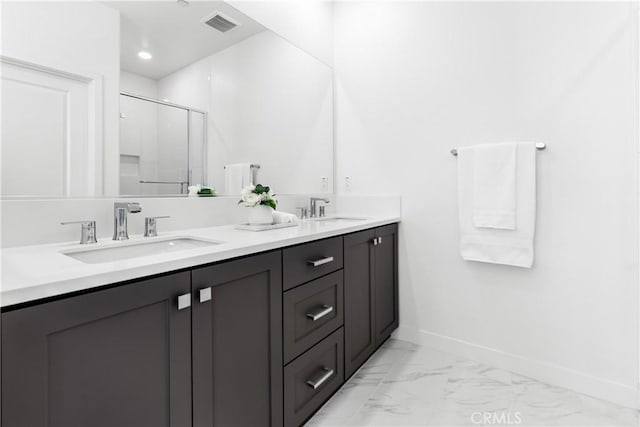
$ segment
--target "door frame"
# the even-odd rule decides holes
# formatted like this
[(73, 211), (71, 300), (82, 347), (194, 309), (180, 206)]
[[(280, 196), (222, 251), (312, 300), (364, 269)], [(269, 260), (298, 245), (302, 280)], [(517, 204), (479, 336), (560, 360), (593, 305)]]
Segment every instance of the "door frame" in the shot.
[[(87, 151), (86, 164), (88, 168), (87, 175), (86, 192), (83, 196), (95, 197), (104, 195), (104, 135), (103, 131), (104, 123), (104, 78), (100, 75), (80, 74), (64, 70), (53, 68), (11, 57), (0, 55), (0, 63), (10, 65), (27, 70), (45, 74), (86, 84), (88, 93), (87, 104), (88, 111), (87, 118)], [(70, 194), (65, 194), (61, 196), (70, 196)]]

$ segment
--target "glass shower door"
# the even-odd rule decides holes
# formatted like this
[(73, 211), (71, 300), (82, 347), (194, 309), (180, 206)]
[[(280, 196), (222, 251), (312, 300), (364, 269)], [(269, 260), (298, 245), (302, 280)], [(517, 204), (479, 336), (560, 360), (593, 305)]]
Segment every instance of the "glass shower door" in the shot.
[(127, 94), (121, 94), (120, 101), (121, 114), (120, 129), (120, 195), (173, 195), (186, 194), (190, 182), (203, 182), (203, 166), (195, 167), (196, 177), (192, 177), (192, 164), (201, 165), (196, 159), (202, 159), (201, 153), (190, 158), (190, 152), (205, 150), (205, 138), (204, 134), (206, 115), (194, 112), (185, 107), (176, 106), (159, 101)]

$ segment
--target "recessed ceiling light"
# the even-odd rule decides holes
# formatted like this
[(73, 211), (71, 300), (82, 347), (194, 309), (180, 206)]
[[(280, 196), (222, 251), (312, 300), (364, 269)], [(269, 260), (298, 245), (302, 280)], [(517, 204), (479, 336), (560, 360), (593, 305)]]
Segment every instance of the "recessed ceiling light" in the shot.
[(144, 51), (140, 51), (139, 53), (138, 51), (138, 56), (142, 59), (146, 60), (150, 60), (152, 58), (152, 54), (148, 52)]
[(183, 7), (188, 7), (190, 5), (189, 1), (185, 0), (177, 0), (178, 5), (182, 6)]

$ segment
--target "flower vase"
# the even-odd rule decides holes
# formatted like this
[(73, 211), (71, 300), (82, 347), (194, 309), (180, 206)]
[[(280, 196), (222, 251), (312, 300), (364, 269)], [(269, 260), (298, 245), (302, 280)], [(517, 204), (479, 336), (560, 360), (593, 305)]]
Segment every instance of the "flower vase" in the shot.
[(262, 205), (258, 205), (249, 209), (248, 221), (250, 225), (267, 225), (273, 223), (273, 210), (270, 206)]

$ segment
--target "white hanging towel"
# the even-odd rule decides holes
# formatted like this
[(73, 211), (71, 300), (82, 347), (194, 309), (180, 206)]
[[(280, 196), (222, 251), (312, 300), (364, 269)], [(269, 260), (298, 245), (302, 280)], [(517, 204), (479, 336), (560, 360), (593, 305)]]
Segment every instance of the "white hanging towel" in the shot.
[(533, 265), (536, 200), (536, 152), (535, 143), (511, 143), (458, 148), (458, 180), (460, 236), (460, 247), (462, 258), (466, 260), (509, 265), (529, 268)]
[(239, 195), (244, 187), (250, 184), (251, 176), (251, 170), (250, 172), (251, 164), (249, 163), (238, 163), (236, 164), (230, 164), (225, 166), (225, 194), (230, 195)]
[(473, 202), (472, 222), (475, 227), (515, 230), (516, 226), (516, 151), (517, 145), (513, 143), (506, 143), (502, 144), (489, 144), (474, 147), (474, 159)]

